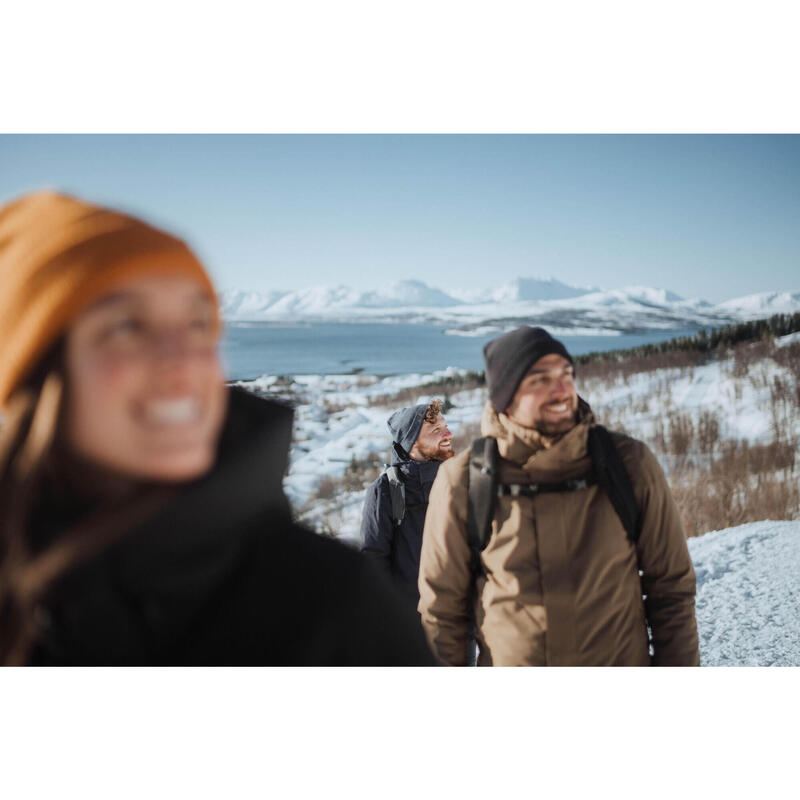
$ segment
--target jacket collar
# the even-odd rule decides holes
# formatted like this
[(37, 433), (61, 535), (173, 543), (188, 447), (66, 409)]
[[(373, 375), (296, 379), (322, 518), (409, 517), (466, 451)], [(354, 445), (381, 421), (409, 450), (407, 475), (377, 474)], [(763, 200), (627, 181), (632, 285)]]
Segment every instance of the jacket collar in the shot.
[(210, 576), (228, 567), (244, 545), (242, 533), (247, 524), (267, 512), (279, 526), (290, 519), (290, 509), (282, 488), (282, 480), (288, 464), (293, 412), (286, 406), (254, 396), (238, 389), (231, 389), (228, 412), (220, 440), (217, 463), (208, 475), (183, 487), (163, 509), (122, 541), (114, 554), (114, 559), (124, 580), (142, 587), (169, 587), (181, 571), (208, 570)]
[(496, 438), (498, 443), (498, 451), (501, 457), (528, 471), (545, 472), (561, 472), (569, 469), (588, 456), (588, 431), (595, 421), (594, 415), (586, 402), (579, 398), (578, 421), (574, 427), (565, 433), (551, 437), (516, 423), (504, 414), (495, 412), (490, 403), (485, 406), (481, 422), (482, 435)]
[(416, 479), (423, 483), (432, 482), (437, 474), (441, 462), (435, 461), (421, 462), (411, 459), (401, 459), (392, 449), (392, 455), (391, 466), (398, 466), (405, 476), (413, 480)]

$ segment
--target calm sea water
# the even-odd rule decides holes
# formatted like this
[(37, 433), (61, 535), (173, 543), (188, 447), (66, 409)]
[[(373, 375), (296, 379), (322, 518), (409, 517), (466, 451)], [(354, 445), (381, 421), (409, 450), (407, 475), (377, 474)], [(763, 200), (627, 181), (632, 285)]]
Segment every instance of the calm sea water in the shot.
[[(259, 324), (227, 327), (221, 346), (229, 379), (253, 378), (265, 374), (340, 374), (358, 370), (368, 374), (385, 375), (416, 372), (430, 372), (451, 366), (475, 370), (483, 370), (482, 346), (498, 334), (475, 337), (445, 335), (441, 326), (429, 325), (353, 323), (321, 323), (295, 326)], [(616, 349), (661, 341), (694, 332), (685, 330), (675, 330), (616, 336), (559, 336), (571, 353), (576, 355), (593, 351)]]

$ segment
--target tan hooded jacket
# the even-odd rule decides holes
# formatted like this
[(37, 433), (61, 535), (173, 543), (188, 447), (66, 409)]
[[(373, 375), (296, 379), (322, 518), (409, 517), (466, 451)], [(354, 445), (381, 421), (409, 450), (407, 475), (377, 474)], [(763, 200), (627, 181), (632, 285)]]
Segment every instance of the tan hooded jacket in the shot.
[[(491, 536), (481, 557), (483, 574), (477, 580), (475, 616), (480, 665), (699, 665), (699, 652), (694, 608), (695, 577), (680, 517), (664, 475), (653, 454), (643, 443), (622, 435), (613, 435), (632, 481), (642, 520), (641, 535), (635, 548), (605, 493), (597, 485), (571, 493), (497, 498)], [(441, 465), (431, 492), (423, 538), (419, 581), (422, 624), (437, 657), (446, 665), (466, 665), (469, 629), (470, 553), (467, 538), (467, 508), (469, 449)], [(587, 434), (594, 420), (589, 410), (572, 430), (553, 441), (517, 424), (487, 405), (481, 424), (483, 435), (498, 438), (499, 483), (556, 482), (588, 474)], [(654, 657), (649, 654), (645, 615), (652, 630)]]

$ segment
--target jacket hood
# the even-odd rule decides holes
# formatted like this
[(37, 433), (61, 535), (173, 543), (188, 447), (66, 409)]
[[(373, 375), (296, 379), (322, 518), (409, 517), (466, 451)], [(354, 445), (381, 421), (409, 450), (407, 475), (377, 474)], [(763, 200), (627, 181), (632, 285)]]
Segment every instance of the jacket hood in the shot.
[(393, 442), (401, 447), (407, 454), (412, 449), (420, 433), (428, 406), (427, 404), (419, 404), (414, 406), (402, 408), (396, 411), (389, 417), (387, 424), (393, 438)]

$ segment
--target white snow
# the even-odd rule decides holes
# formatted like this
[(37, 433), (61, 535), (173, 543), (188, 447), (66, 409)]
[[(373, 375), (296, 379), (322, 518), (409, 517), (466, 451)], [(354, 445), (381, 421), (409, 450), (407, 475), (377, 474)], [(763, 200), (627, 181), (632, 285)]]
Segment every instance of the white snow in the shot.
[(763, 521), (714, 532), (688, 541), (697, 579), (696, 611), (702, 664), (706, 666), (800, 666), (800, 521)]
[(800, 341), (800, 331), (795, 333), (786, 335), (787, 336), (778, 337), (776, 340), (776, 345), (779, 347), (785, 347)]

